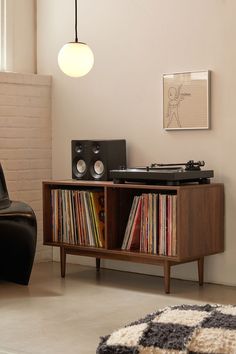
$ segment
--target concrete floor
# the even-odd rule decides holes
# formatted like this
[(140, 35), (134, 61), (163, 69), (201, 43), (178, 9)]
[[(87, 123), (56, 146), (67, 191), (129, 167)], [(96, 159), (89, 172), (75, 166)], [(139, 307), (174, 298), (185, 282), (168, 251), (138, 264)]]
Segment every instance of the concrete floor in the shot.
[(171, 287), (172, 293), (166, 296), (163, 291), (163, 279), (158, 277), (101, 269), (100, 273), (96, 273), (95, 268), (76, 265), (68, 265), (66, 279), (60, 279), (59, 263), (41, 263), (34, 266), (30, 285), (27, 287), (0, 281), (0, 354), (90, 354), (95, 353), (101, 335), (105, 335), (126, 324), (160, 308), (170, 305), (185, 303), (216, 303), (229, 304), (236, 303), (236, 288), (216, 285), (206, 284), (200, 288), (197, 283), (185, 281), (172, 280)]

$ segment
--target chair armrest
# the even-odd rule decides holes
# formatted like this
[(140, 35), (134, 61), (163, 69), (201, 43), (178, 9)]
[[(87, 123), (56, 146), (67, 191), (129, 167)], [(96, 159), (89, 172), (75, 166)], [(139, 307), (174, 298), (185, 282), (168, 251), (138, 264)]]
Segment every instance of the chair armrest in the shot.
[(11, 201), (9, 207), (0, 210), (0, 218), (3, 217), (11, 217), (15, 216), (20, 217), (20, 216), (28, 218), (36, 218), (33, 209), (27, 204), (23, 202), (17, 201)]

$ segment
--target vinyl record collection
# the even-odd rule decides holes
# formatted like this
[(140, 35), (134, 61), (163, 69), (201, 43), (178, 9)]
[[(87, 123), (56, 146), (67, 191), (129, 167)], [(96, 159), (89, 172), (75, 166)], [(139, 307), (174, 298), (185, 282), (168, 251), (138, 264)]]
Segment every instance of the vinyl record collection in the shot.
[[(177, 196), (173, 194), (146, 193), (134, 197), (131, 207), (121, 247), (122, 250), (135, 251), (167, 256), (176, 256), (176, 207)], [(51, 189), (52, 227), (53, 242), (60, 242), (75, 245), (98, 247), (105, 247), (104, 204), (104, 193), (100, 191), (96, 191), (61, 189)]]
[(104, 196), (103, 192), (97, 191), (93, 191), (61, 189), (51, 189), (51, 196), (52, 218), (52, 226), (53, 242), (61, 242), (76, 245), (99, 247), (105, 247), (104, 224)]
[(140, 252), (151, 253), (161, 255), (172, 256), (176, 256), (176, 201), (177, 196), (172, 194), (154, 194), (150, 193), (134, 197), (127, 224), (123, 241), (121, 248), (124, 250), (139, 250)]

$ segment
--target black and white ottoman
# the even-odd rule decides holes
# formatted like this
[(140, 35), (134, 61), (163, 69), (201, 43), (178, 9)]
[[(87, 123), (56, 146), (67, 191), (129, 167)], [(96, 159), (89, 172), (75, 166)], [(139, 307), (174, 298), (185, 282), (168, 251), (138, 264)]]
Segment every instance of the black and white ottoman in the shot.
[(184, 305), (167, 307), (156, 312), (148, 315), (144, 318), (130, 324), (102, 338), (97, 350), (97, 354), (204, 354), (208, 353), (217, 354), (236, 354), (236, 306), (230, 305), (226, 306), (218, 305), (208, 305)]

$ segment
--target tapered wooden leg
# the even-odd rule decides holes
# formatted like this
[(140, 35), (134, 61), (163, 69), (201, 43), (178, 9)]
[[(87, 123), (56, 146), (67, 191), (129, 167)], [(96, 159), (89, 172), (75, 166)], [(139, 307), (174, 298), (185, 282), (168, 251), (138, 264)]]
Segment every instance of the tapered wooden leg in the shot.
[(66, 267), (66, 253), (64, 247), (60, 247), (60, 256), (61, 272), (61, 277), (63, 278), (65, 277)]
[(168, 261), (164, 261), (164, 279), (165, 293), (170, 293), (170, 262)]
[(96, 270), (99, 271), (100, 269), (100, 258), (96, 258)]
[(199, 259), (198, 260), (198, 272), (199, 282), (199, 286), (202, 286), (204, 282), (204, 257), (203, 257)]

